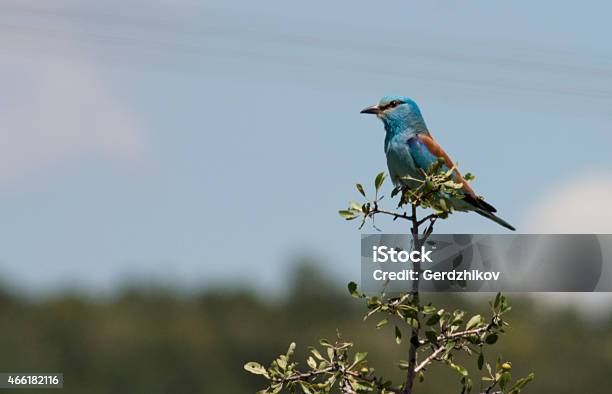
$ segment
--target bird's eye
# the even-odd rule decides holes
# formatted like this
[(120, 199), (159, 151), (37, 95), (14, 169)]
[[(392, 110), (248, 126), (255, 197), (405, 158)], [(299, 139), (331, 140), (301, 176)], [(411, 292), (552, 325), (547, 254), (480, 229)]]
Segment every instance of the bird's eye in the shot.
[(395, 107), (399, 105), (400, 103), (400, 101), (398, 100), (394, 100), (390, 103), (392, 107)]

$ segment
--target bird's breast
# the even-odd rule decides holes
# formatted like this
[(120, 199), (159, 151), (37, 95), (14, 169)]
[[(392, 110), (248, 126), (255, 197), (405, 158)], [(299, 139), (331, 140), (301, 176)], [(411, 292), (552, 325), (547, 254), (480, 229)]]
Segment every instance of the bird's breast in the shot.
[(408, 176), (410, 177), (417, 178), (421, 175), (420, 174), (417, 169), (414, 161), (411, 155), (407, 141), (410, 137), (399, 135), (388, 140), (385, 147), (387, 162), (389, 173), (392, 180), (395, 185), (406, 185), (406, 181), (401, 179)]

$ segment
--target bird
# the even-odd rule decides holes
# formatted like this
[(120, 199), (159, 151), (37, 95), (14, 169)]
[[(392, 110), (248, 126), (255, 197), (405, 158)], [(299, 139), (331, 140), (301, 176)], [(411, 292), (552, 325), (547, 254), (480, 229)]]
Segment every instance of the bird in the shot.
[[(433, 138), (426, 125), (418, 105), (411, 98), (403, 96), (385, 96), (375, 105), (362, 109), (361, 114), (375, 114), (383, 123), (385, 132), (384, 148), (390, 177), (396, 187), (415, 187), (414, 179), (423, 179), (423, 171), (427, 171), (433, 163), (439, 160), (443, 160), (443, 169), (447, 171), (455, 166), (449, 156)], [(453, 180), (462, 185), (460, 191), (462, 198), (451, 201), (452, 207), (458, 211), (473, 211), (489, 219), (510, 230), (515, 231), (515, 228), (496, 214), (497, 210), (474, 192), (470, 186), (455, 167), (453, 171)]]

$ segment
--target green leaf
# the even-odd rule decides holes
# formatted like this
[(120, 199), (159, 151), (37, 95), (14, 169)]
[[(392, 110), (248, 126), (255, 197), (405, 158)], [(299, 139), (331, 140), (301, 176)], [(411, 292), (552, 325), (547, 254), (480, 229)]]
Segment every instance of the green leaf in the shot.
[(451, 177), (456, 168), (456, 166), (454, 166), (450, 168), (445, 172), (444, 177), (448, 179), (449, 178)]
[(276, 359), (276, 362), (278, 366), (279, 366), (281, 370), (285, 370), (287, 366), (288, 360), (286, 356), (284, 355), (280, 355), (278, 359)]
[(418, 375), (418, 379), (419, 383), (420, 383), (424, 382), (425, 378), (425, 376), (423, 372), (424, 371), (419, 371)]
[(361, 212), (361, 205), (355, 202), (351, 202), (349, 205), (349, 210), (352, 210), (357, 212)]
[(331, 361), (333, 361), (335, 357), (334, 347), (328, 347), (327, 350), (328, 359)]
[(362, 196), (366, 197), (366, 194), (362, 185), (360, 184), (356, 184), (356, 187), (359, 192)]
[(478, 369), (481, 370), (482, 370), (484, 363), (484, 356), (482, 352), (480, 352), (477, 362)]
[(467, 369), (460, 365), (449, 362), (449, 366), (454, 370), (458, 372), (461, 375), (465, 377), (466, 376), (468, 376), (468, 372)]
[(526, 377), (518, 379), (513, 387), (509, 390), (508, 394), (516, 394), (520, 393), (524, 386), (534, 379), (535, 377), (534, 373), (532, 372)]
[(452, 180), (451, 180), (444, 182), (444, 186), (448, 187), (452, 189), (460, 189), (464, 186), (460, 183), (457, 183)]
[(302, 390), (304, 394), (313, 394), (313, 391), (311, 390), (312, 386), (309, 384), (303, 381), (299, 381), (300, 387)]
[(398, 363), (398, 367), (402, 370), (406, 370), (409, 369), (409, 362), (405, 360), (400, 360)]
[(317, 364), (313, 357), (311, 356), (309, 356), (307, 360), (307, 363), (309, 367), (313, 369), (317, 368)]
[(511, 378), (511, 374), (508, 372), (504, 372), (501, 376), (499, 383), (500, 387), (503, 389), (504, 389), (506, 385), (510, 380)]
[(317, 349), (313, 348), (310, 349), (310, 350), (313, 355), (318, 359), (321, 361), (322, 361), (326, 360), (324, 358)]
[(348, 283), (348, 290), (351, 295), (356, 298), (359, 298), (359, 294), (357, 290), (357, 285), (356, 283), (351, 281), (352, 282)]
[(424, 306), (422, 312), (424, 313), (422, 314), (428, 315), (436, 312), (436, 308), (434, 306), (428, 305), (426, 306)]
[(332, 375), (325, 381), (324, 385), (330, 387), (336, 382), (337, 378), (337, 375)]
[(353, 380), (355, 378), (348, 378), (349, 382), (352, 388), (358, 393), (362, 393), (369, 392), (373, 391), (374, 386), (373, 383), (365, 381), (361, 381)]
[(470, 378), (466, 376), (464, 376), (461, 380), (462, 383), (464, 388), (462, 391), (462, 393), (467, 393), (471, 392), (472, 388), (472, 382)]
[(395, 328), (395, 335), (396, 343), (399, 344), (401, 343), (402, 335), (401, 331), (400, 330), (396, 325)]
[(463, 318), (465, 315), (465, 311), (459, 310), (455, 310), (453, 313), (451, 321), (451, 325), (453, 326), (457, 326), (457, 327), (463, 323)]
[(339, 210), (338, 212), (341, 217), (347, 220), (352, 220), (358, 217), (360, 215), (354, 211), (350, 210)]
[(426, 331), (425, 334), (426, 338), (428, 339), (430, 343), (435, 344), (438, 342), (437, 335), (434, 331)]
[(357, 352), (354, 357), (353, 365), (356, 365), (360, 363), (366, 359), (368, 354), (367, 352)]
[(286, 356), (288, 359), (294, 354), (296, 346), (296, 343), (294, 342), (292, 342), (289, 346), (288, 350), (286, 354)]
[(375, 179), (375, 188), (377, 192), (379, 191), (381, 187), (384, 182), (385, 178), (385, 174), (386, 173), (382, 172), (378, 174)]
[(489, 334), (485, 339), (485, 341), (486, 343), (491, 345), (497, 342), (498, 339), (498, 335), (496, 334)]
[(448, 210), (445, 199), (441, 198), (439, 200), (439, 204), (443, 211), (447, 211)]
[(388, 323), (388, 319), (384, 319), (380, 321), (379, 321), (376, 326), (377, 329), (379, 329)]
[(440, 319), (440, 315), (438, 314), (434, 314), (433, 316), (432, 314), (426, 322), (427, 325), (434, 325), (438, 323)]
[(495, 298), (494, 305), (495, 309), (496, 308), (499, 306), (501, 299), (502, 295), (501, 292), (498, 292)]
[(260, 364), (256, 362), (249, 362), (244, 365), (244, 369), (249, 372), (258, 375), (263, 375), (267, 377), (268, 377), (268, 374), (265, 368)]
[(475, 315), (469, 320), (466, 326), (466, 330), (469, 330), (475, 327), (481, 323), (483, 319), (481, 315)]

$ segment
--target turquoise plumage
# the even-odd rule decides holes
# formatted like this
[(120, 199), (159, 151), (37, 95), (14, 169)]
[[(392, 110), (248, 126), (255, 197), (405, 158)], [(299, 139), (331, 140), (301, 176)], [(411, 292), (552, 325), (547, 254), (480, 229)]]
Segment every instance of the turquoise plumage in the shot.
[[(374, 114), (382, 120), (386, 132), (384, 146), (390, 176), (395, 186), (402, 186), (415, 187), (415, 181), (410, 181), (405, 178), (422, 178), (421, 170), (427, 170), (436, 160), (444, 159), (446, 171), (454, 166), (447, 154), (435, 141), (428, 130), (419, 108), (413, 100), (407, 97), (397, 96), (386, 96), (376, 105), (364, 109), (360, 113)], [(473, 211), (511, 230), (516, 230), (512, 225), (495, 215), (496, 209), (474, 193), (472, 189), (457, 170), (454, 174), (455, 182), (464, 184), (462, 188), (463, 198), (450, 201), (454, 209), (460, 211)]]

